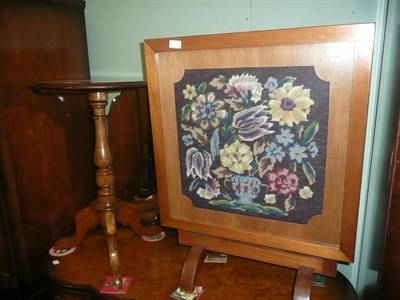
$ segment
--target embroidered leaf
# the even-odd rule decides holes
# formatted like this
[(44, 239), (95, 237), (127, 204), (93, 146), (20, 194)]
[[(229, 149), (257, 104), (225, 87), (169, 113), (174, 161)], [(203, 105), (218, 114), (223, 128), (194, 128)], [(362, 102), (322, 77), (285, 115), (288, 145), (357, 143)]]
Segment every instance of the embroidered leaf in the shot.
[(265, 149), (265, 145), (266, 146), (264, 142), (259, 140), (256, 140), (256, 141), (253, 146), (253, 151), (254, 155), (257, 155), (263, 153)]
[(300, 139), (304, 131), (304, 126), (302, 125), (300, 126), (298, 126), (297, 133), (298, 134), (298, 138)]
[(243, 109), (244, 108), (243, 104), (242, 99), (231, 98), (229, 99), (224, 99), (225, 102), (229, 104), (230, 108), (234, 109), (232, 110), (235, 111), (239, 111)]
[(258, 169), (260, 177), (262, 177), (264, 176), (266, 172), (272, 171), (274, 164), (269, 161), (266, 157), (264, 157), (259, 161), (258, 165)]
[(211, 138), (210, 143), (210, 150), (213, 162), (215, 159), (215, 158), (219, 156), (219, 135), (218, 133), (219, 129), (217, 128), (214, 132)]
[(230, 117), (229, 112), (228, 112), (226, 117), (221, 119), (221, 127), (229, 127), (231, 120), (229, 117)]
[(197, 178), (195, 178), (192, 182), (189, 187), (189, 191), (191, 192), (195, 190), (198, 186), (200, 182), (200, 180), (197, 176)]
[(310, 185), (312, 185), (315, 181), (316, 172), (315, 171), (311, 164), (309, 162), (305, 162), (301, 165), (303, 166), (303, 171), (306, 176), (308, 180)]
[(232, 200), (231, 196), (225, 191), (220, 194), (226, 199), (231, 200)]
[(232, 172), (231, 172), (227, 169), (223, 167), (219, 167), (216, 169), (212, 170), (212, 174), (213, 172), (217, 177), (219, 179), (226, 178), (230, 178), (232, 176)]
[(223, 75), (219, 75), (219, 77), (213, 79), (210, 83), (211, 86), (215, 87), (219, 90), (220, 90), (227, 84), (227, 80), (226, 79)]
[(208, 86), (206, 82), (202, 82), (198, 87), (198, 89), (197, 89), (200, 94), (204, 94), (207, 89)]
[(213, 173), (217, 176), (218, 179), (227, 178), (231, 177), (231, 175), (232, 175), (230, 171), (229, 172), (226, 168), (219, 166), (221, 167), (219, 167), (215, 169), (210, 171)]
[(199, 143), (203, 144), (207, 143), (208, 139), (206, 134), (205, 134), (201, 128), (196, 128), (196, 126), (192, 132), (192, 137), (198, 141), (199, 141)]
[(227, 140), (231, 138), (233, 133), (233, 125), (231, 125), (227, 127), (222, 127), (222, 128), (221, 132), (223, 137)]
[(286, 212), (288, 212), (294, 209), (296, 205), (296, 201), (294, 197), (291, 195), (285, 199), (284, 203)]
[(297, 171), (297, 163), (295, 161), (290, 161), (289, 164), (290, 171), (291, 169), (295, 174)]
[(258, 213), (262, 212), (259, 206), (254, 205), (250, 204), (242, 204), (236, 203), (237, 207), (236, 208), (246, 212), (254, 213)]
[(235, 208), (236, 206), (233, 202), (225, 200), (213, 200), (209, 201), (209, 204), (214, 205), (216, 205), (227, 208)]
[(227, 142), (228, 145), (230, 145), (234, 143), (235, 141), (239, 139), (239, 137), (235, 135), (232, 135)]
[(182, 124), (181, 123), (181, 127), (182, 129), (191, 133), (193, 138), (197, 140), (199, 143), (204, 144), (208, 141), (207, 135), (204, 132), (201, 128), (193, 127)]
[(288, 76), (284, 77), (284, 78), (280, 80), (280, 86), (282, 86), (286, 83), (294, 82), (297, 78), (295, 77), (289, 76)]
[(190, 102), (189, 104), (184, 105), (181, 110), (182, 111), (181, 116), (181, 120), (184, 121), (188, 121), (190, 118), (191, 106)]
[(250, 163), (251, 169), (251, 173), (255, 172), (258, 168), (258, 164), (256, 160), (254, 160)]
[(263, 212), (269, 215), (282, 216), (287, 216), (287, 213), (286, 213), (280, 209), (275, 207), (267, 206), (263, 208), (262, 207)]
[(307, 144), (312, 141), (316, 133), (318, 132), (319, 128), (319, 123), (314, 121), (304, 130), (303, 143), (306, 144)]

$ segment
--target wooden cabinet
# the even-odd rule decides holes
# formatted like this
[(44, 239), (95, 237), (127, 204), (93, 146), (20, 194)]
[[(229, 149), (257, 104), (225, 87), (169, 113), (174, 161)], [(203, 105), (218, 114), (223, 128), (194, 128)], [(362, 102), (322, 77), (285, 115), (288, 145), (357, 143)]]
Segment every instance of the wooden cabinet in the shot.
[(23, 299), (41, 289), (46, 283), (43, 267), (47, 252), (57, 238), (74, 233), (74, 213), (92, 201), (95, 191), (93, 172), (93, 126), (87, 101), (80, 96), (59, 97), (34, 95), (28, 87), (32, 83), (41, 80), (54, 80), (68, 78), (81, 79), (89, 77), (89, 71), (84, 13), (85, 2), (80, 0), (51, 0), (44, 1), (18, 0), (1, 0), (0, 5), (0, 203), (0, 299)]
[(391, 172), (390, 193), (384, 244), (382, 263), (379, 274), (379, 299), (392, 300), (398, 299), (400, 291), (400, 208), (400, 119), (398, 125), (396, 144), (393, 151)]

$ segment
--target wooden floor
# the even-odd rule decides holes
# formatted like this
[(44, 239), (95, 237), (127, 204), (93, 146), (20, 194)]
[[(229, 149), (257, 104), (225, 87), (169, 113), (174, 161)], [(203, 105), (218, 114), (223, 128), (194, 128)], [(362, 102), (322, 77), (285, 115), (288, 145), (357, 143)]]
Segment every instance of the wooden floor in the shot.
[[(179, 286), (180, 273), (189, 248), (178, 244), (174, 233), (168, 231), (165, 239), (159, 242), (145, 242), (128, 228), (119, 228), (117, 239), (119, 247), (119, 256), (123, 275), (131, 276), (133, 280), (127, 294), (113, 297), (112, 299), (130, 299), (147, 300), (170, 299), (169, 294)], [(202, 267), (198, 280), (205, 290), (200, 300), (236, 299), (245, 300), (270, 299), (277, 300), (291, 299), (295, 274), (294, 270), (255, 261), (232, 256), (228, 256), (227, 264), (215, 264), (205, 263)], [(60, 262), (57, 266), (52, 263), (56, 258), (49, 256), (49, 262), (46, 268), (50, 279), (55, 283), (57, 295), (63, 299), (102, 299), (99, 291), (105, 277), (109, 274), (106, 240), (100, 232), (91, 232), (73, 254), (56, 259)], [(313, 287), (311, 293), (311, 299), (330, 299), (334, 300), (357, 299), (357, 295), (351, 285), (342, 275), (338, 274), (337, 278), (326, 278), (325, 287)], [(68, 298), (68, 293), (76, 293), (81, 294), (82, 298), (76, 296)]]

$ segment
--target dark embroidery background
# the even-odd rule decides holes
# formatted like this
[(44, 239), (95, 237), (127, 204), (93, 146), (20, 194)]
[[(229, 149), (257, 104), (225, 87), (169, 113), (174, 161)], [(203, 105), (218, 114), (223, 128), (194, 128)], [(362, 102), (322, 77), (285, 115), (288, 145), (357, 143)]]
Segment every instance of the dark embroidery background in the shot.
[[(183, 189), (182, 193), (190, 198), (195, 207), (228, 212), (229, 213), (241, 214), (295, 223), (307, 224), (310, 218), (316, 215), (321, 215), (323, 207), (324, 179), (326, 156), (326, 149), (328, 129), (329, 89), (329, 83), (320, 79), (316, 74), (313, 66), (302, 66), (298, 67), (272, 67), (250, 68), (205, 69), (194, 69), (186, 70), (182, 79), (174, 85), (175, 95), (176, 114), (178, 122), (177, 126), (178, 134), (181, 184)], [(228, 209), (209, 204), (207, 200), (197, 195), (195, 191), (190, 192), (189, 189), (192, 179), (186, 176), (186, 170), (185, 159), (187, 148), (182, 141), (182, 136), (188, 133), (181, 128), (180, 116), (182, 108), (188, 101), (183, 94), (187, 84), (198, 86), (203, 82), (210, 83), (213, 79), (222, 75), (228, 80), (233, 76), (244, 74), (255, 75), (262, 87), (266, 83), (269, 77), (273, 77), (279, 80), (287, 76), (291, 76), (297, 78), (292, 86), (299, 86), (303, 85), (305, 89), (311, 89), (310, 98), (316, 103), (310, 107), (310, 111), (308, 115), (308, 122), (304, 122), (304, 127), (313, 121), (319, 122), (319, 130), (314, 139), (318, 145), (318, 155), (313, 160), (312, 164), (316, 172), (316, 176), (315, 183), (312, 185), (313, 195), (312, 199), (301, 200), (301, 205), (297, 204), (294, 210), (287, 212), (287, 216), (266, 215), (258, 213), (245, 212), (238, 210)], [(217, 99), (229, 98), (224, 89), (218, 90), (212, 87)], [(269, 90), (263, 87), (261, 100), (256, 105), (260, 104), (263, 100), (270, 99), (268, 96)], [(306, 182), (307, 179), (303, 173), (298, 171), (299, 182)], [(278, 122), (268, 121), (274, 123), (273, 129), (276, 131), (281, 127)], [(218, 165), (215, 161), (211, 167), (211, 170), (217, 168), (220, 163), (218, 158)], [(278, 203), (275, 205), (284, 211), (283, 203)], [(293, 125), (293, 129), (302, 125), (303, 121), (298, 125)], [(225, 143), (220, 143), (219, 148), (222, 149)], [(297, 130), (293, 131), (297, 134)], [(219, 196), (215, 198), (223, 198)]]

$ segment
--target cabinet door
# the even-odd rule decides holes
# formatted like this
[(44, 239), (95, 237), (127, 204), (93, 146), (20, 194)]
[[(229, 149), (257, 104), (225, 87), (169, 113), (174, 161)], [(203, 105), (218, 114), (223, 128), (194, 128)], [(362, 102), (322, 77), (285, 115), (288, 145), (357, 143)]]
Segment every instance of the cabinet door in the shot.
[(85, 97), (67, 97), (63, 98), (34, 95), (28, 86), (34, 82), (42, 80), (73, 79), (89, 78), (89, 71), (84, 14), (84, 1), (74, 0), (31, 1), (27, 0), (1, 0), (0, 5), (0, 185), (0, 298), (22, 299), (40, 289), (46, 282), (43, 266), (48, 250), (59, 237), (74, 233), (74, 213), (92, 201), (95, 194), (93, 170), (93, 128), (90, 111)]

